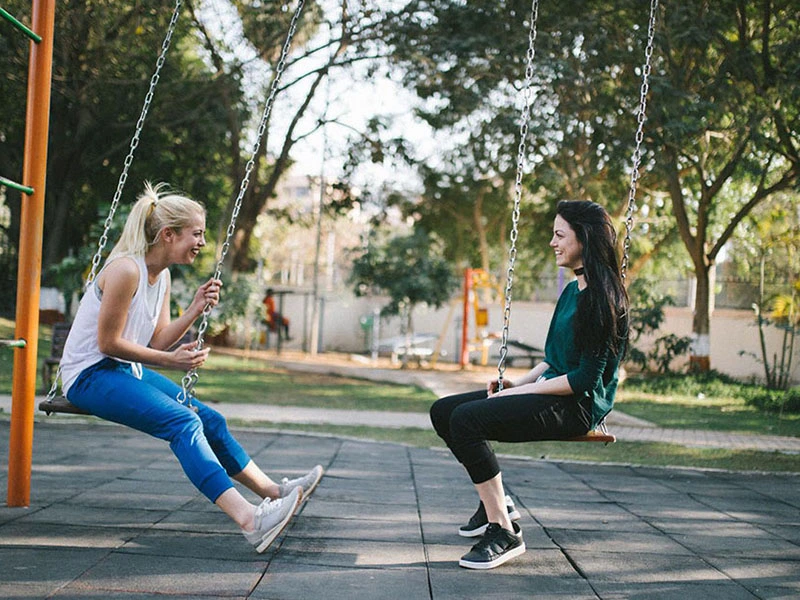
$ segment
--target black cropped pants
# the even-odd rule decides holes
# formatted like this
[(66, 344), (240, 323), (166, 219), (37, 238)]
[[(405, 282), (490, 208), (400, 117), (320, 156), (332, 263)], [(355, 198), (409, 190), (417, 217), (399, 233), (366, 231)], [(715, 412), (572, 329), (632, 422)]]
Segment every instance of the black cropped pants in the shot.
[(500, 472), (498, 462), (490, 441), (517, 442), (556, 440), (582, 435), (589, 431), (591, 424), (591, 402), (589, 398), (533, 394), (523, 394), (489, 398), (485, 390), (448, 396), (437, 400), (430, 409), (430, 417), (435, 430), (466, 469), (473, 483), (478, 484), (490, 480)]

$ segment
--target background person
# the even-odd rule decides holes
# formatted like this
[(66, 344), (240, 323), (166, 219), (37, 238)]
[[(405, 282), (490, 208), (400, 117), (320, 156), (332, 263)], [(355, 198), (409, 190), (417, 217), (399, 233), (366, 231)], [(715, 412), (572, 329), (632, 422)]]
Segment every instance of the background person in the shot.
[(277, 331), (279, 335), (283, 335), (283, 339), (290, 340), (289, 329), (290, 320), (277, 311), (274, 296), (274, 289), (268, 288), (262, 301), (265, 308), (265, 320), (268, 327), (273, 331)]

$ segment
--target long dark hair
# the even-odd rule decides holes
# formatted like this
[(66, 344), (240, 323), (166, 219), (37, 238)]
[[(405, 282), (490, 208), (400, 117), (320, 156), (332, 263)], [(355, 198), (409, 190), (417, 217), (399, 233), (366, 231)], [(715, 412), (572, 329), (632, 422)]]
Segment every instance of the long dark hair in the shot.
[(617, 236), (609, 215), (603, 207), (593, 202), (585, 201), (561, 201), (557, 206), (557, 214), (569, 223), (582, 247), (584, 274), (587, 288), (579, 297), (574, 329), (576, 347), (580, 350), (598, 354), (610, 349), (613, 354), (625, 351), (628, 339), (629, 300), (621, 274), (616, 245)]

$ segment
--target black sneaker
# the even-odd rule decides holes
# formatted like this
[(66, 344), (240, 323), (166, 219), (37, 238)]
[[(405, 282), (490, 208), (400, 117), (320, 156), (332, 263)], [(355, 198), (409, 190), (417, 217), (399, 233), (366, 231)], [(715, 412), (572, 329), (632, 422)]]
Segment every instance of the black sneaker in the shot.
[(491, 569), (501, 565), (511, 559), (524, 553), (526, 549), (519, 525), (513, 521), (513, 532), (501, 528), (499, 524), (493, 523), (489, 524), (481, 540), (473, 546), (471, 550), (460, 559), (459, 563), (461, 567), (472, 569)]
[[(478, 508), (466, 525), (462, 525), (459, 529), (459, 535), (463, 537), (476, 537), (482, 535), (485, 531), (488, 524), (488, 520), (483, 503), (481, 501)], [(514, 503), (510, 496), (506, 495), (505, 498), (506, 505), (510, 519), (514, 521), (518, 520), (522, 517), (516, 508)]]

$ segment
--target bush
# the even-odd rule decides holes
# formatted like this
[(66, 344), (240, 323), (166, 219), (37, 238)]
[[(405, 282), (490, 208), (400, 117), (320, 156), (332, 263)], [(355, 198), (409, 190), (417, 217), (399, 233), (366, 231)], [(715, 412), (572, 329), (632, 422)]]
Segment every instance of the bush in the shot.
[(800, 413), (800, 388), (792, 388), (788, 390), (777, 390), (759, 389), (748, 396), (745, 400), (746, 404), (767, 412), (780, 413)]
[(672, 373), (671, 364), (677, 358), (688, 353), (691, 347), (691, 338), (670, 333), (656, 338), (650, 349), (646, 351), (634, 346), (643, 336), (654, 335), (658, 332), (665, 319), (664, 307), (674, 305), (674, 301), (670, 295), (659, 295), (654, 292), (656, 286), (649, 280), (642, 278), (634, 281), (629, 290), (631, 296), (630, 343), (627, 356), (627, 361), (637, 366), (644, 372)]
[(740, 382), (725, 374), (713, 371), (685, 374), (643, 375), (629, 376), (624, 383), (625, 388), (630, 390), (656, 394), (695, 397), (702, 395), (707, 397), (740, 399), (747, 405), (765, 412), (788, 413), (800, 413), (800, 388), (795, 387), (788, 390), (771, 390), (761, 385)]
[(756, 386), (749, 386), (735, 380), (729, 376), (717, 371), (712, 371), (686, 374), (680, 374), (672, 373), (650, 376), (645, 375), (631, 376), (626, 379), (624, 384), (626, 388), (646, 392), (665, 395), (696, 396), (702, 394), (706, 396), (717, 397), (740, 398), (748, 394), (743, 390)]

